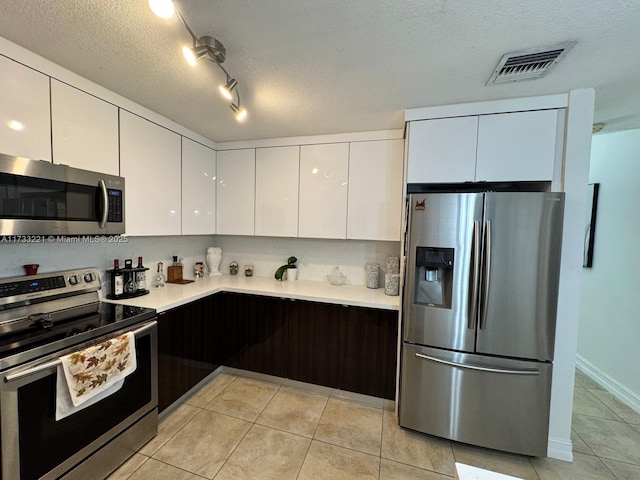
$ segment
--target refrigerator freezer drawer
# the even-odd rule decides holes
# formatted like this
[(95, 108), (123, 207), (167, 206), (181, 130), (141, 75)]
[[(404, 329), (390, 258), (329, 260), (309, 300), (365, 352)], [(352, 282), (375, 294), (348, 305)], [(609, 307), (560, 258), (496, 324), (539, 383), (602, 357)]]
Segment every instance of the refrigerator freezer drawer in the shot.
[(545, 363), (493, 358), (479, 355), (458, 353), (404, 343), (403, 350), (399, 416), (401, 426), (437, 436), (474, 445), (533, 456), (546, 456), (547, 448), (552, 365)]

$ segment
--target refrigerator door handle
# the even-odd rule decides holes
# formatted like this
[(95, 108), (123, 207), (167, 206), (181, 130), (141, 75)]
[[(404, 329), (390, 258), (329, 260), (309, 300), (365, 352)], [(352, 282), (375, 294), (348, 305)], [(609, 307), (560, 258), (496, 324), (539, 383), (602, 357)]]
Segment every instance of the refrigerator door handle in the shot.
[(488, 300), (491, 271), (491, 254), (492, 250), (491, 233), (491, 220), (486, 220), (485, 225), (485, 254), (483, 266), (484, 267), (483, 284), (483, 288), (481, 304), (482, 304), (481, 311), (479, 329), (485, 329), (486, 327), (488, 311)]
[(539, 375), (540, 373), (539, 369), (505, 369), (488, 367), (484, 367), (468, 364), (463, 364), (449, 361), (425, 355), (419, 353), (415, 353), (415, 356), (420, 358), (426, 360), (454, 367), (471, 370), (493, 373), (521, 375)]
[(471, 290), (470, 301), (468, 307), (468, 329), (475, 329), (475, 326), (477, 317), (478, 297), (480, 266), (480, 250), (481, 246), (480, 231), (480, 221), (474, 219), (473, 226), (473, 231), (471, 263), (472, 274), (470, 277), (470, 283)]

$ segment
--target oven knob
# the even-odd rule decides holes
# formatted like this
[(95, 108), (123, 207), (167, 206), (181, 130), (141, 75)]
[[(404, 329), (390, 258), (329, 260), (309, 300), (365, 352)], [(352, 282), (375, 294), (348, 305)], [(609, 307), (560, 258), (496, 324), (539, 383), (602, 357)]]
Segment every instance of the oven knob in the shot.
[(70, 285), (76, 285), (78, 283), (78, 279), (76, 275), (71, 275), (68, 280)]
[(95, 280), (95, 278), (94, 274), (90, 273), (86, 273), (84, 276), (84, 281), (88, 283), (89, 283)]

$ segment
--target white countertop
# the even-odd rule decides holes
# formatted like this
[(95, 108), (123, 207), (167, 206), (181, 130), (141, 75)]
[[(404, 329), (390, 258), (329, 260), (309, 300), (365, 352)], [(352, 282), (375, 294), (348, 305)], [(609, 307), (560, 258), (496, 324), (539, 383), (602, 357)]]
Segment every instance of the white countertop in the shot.
[(399, 310), (400, 296), (385, 296), (383, 288), (371, 289), (358, 285), (350, 285), (334, 286), (326, 282), (304, 280), (288, 281), (278, 281), (270, 277), (253, 277), (224, 275), (220, 276), (206, 276), (192, 283), (181, 285), (168, 283), (163, 287), (159, 288), (149, 287), (150, 294), (138, 297), (120, 300), (109, 300), (103, 297), (103, 301), (142, 307), (152, 308), (159, 312), (165, 311), (218, 292), (233, 292), (328, 303), (391, 310)]

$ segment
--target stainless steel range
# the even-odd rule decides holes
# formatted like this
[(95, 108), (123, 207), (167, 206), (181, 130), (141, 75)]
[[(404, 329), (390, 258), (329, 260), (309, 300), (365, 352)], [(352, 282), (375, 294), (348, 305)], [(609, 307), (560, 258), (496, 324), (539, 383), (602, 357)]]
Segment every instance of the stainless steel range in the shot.
[[(157, 330), (155, 310), (100, 302), (99, 298), (100, 280), (96, 268), (80, 269), (0, 280), (0, 390), (2, 479), (44, 479), (63, 478), (94, 479), (105, 478), (139, 448), (157, 434)], [(134, 332), (137, 367), (117, 392), (59, 421), (55, 419), (57, 374), (61, 356), (87, 348), (127, 332)]]

